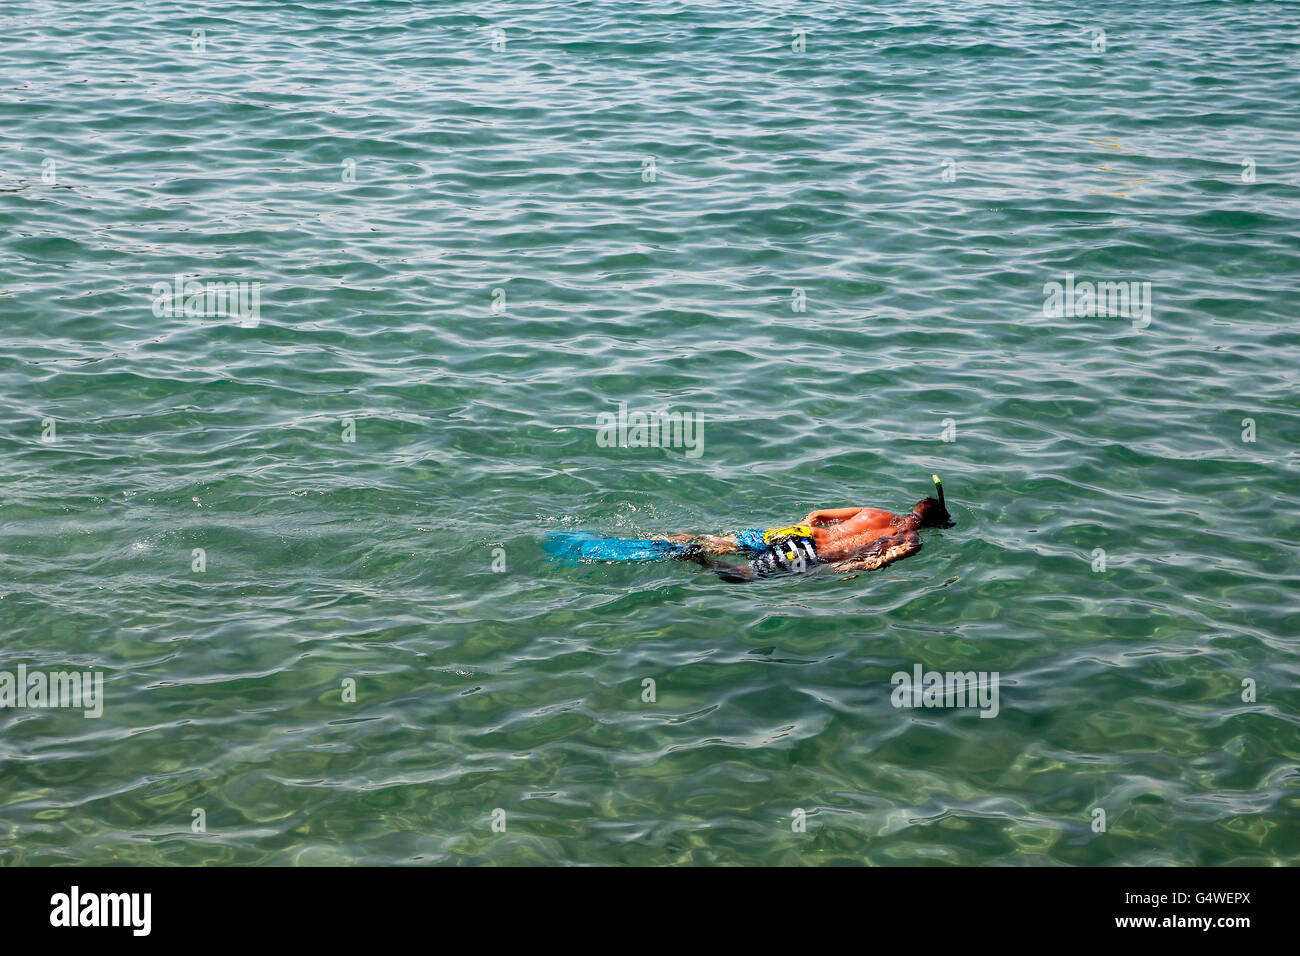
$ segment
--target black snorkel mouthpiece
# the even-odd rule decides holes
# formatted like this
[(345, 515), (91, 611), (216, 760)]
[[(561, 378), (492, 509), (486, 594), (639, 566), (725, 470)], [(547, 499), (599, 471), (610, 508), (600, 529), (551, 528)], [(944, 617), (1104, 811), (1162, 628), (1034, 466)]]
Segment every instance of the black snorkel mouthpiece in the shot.
[(935, 488), (940, 507), (945, 517), (945, 521), (941, 526), (946, 528), (953, 527), (955, 524), (947, 510), (946, 505), (943, 487), (940, 477), (936, 474), (932, 474), (932, 478)]

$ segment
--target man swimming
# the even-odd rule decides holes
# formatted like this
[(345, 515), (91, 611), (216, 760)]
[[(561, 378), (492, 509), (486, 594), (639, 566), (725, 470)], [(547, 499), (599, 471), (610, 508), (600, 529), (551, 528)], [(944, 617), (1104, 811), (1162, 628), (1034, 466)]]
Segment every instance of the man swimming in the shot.
[[(686, 548), (675, 557), (692, 561), (711, 569), (728, 582), (745, 582), (776, 574), (806, 572), (819, 565), (829, 565), (838, 572), (874, 570), (916, 553), (921, 547), (918, 530), (928, 527), (951, 527), (953, 523), (945, 505), (943, 488), (938, 476), (933, 476), (937, 496), (920, 500), (907, 515), (895, 515), (882, 509), (859, 507), (814, 510), (807, 515), (802, 524), (759, 532), (748, 531), (733, 535), (672, 535), (663, 539)], [(737, 566), (715, 560), (710, 556), (746, 552), (754, 555), (747, 566)]]

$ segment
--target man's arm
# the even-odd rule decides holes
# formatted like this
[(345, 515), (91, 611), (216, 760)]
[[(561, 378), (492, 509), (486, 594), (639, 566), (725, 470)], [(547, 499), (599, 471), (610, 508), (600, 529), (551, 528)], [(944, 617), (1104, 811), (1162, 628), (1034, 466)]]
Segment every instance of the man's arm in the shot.
[(917, 553), (921, 548), (920, 537), (914, 531), (899, 535), (883, 536), (871, 545), (870, 549), (864, 554), (830, 565), (836, 572), (845, 572), (875, 570)]
[(803, 523), (813, 526), (828, 524), (846, 520), (856, 515), (865, 509), (861, 507), (851, 507), (853, 508), (830, 509), (820, 509), (810, 512)]

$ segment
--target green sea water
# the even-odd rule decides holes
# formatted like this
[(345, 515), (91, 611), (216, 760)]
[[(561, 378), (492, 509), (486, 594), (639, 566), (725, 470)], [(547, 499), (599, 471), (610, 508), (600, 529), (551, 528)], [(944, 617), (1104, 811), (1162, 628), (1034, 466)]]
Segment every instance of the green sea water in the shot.
[[(452, 2), (5, 2), (0, 43), (0, 667), (102, 673), (103, 715), (14, 705), (0, 709), (0, 864), (1293, 864), (1300, 855), (1300, 483), (1300, 331), (1300, 6), (1279, 2)], [(925, 532), (922, 552), (879, 573), (775, 579), (741, 587), (681, 563), (563, 565), (542, 551), (549, 531), (634, 535), (788, 524), (813, 508), (866, 504), (902, 511), (927, 492), (930, 472), (942, 473), (957, 527)], [(894, 707), (891, 676), (916, 668), (999, 674), (999, 710)], [(620, 409), (699, 415), (698, 448), (598, 442), (600, 416)], [(174, 279), (260, 283), (257, 316), (165, 308)], [(1134, 281), (1149, 307), (1118, 315), (1050, 309), (1045, 286)]]

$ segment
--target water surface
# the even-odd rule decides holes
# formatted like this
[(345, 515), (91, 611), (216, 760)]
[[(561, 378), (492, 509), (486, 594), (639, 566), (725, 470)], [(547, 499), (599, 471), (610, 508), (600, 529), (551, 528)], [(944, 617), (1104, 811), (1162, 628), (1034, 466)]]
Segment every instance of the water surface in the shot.
[[(1293, 3), (889, 3), (539, 2), (85, 3), (12, 0), (0, 47), (0, 666), (102, 671), (105, 713), (0, 709), (0, 861), (6, 863), (1293, 864), (1300, 848), (1298, 373), (1300, 46)], [(636, 534), (786, 523), (819, 506), (909, 507), (942, 472), (959, 526), (926, 533), (922, 553), (878, 574), (731, 585), (682, 564), (555, 566), (540, 548), (548, 530)], [(1001, 674), (1000, 714), (892, 707), (890, 675), (915, 667)], [(597, 418), (619, 406), (703, 415), (703, 451), (598, 445)], [(261, 283), (259, 322), (154, 312), (154, 287), (176, 277)], [(1044, 315), (1044, 285), (1068, 279), (1151, 283), (1151, 319)]]

